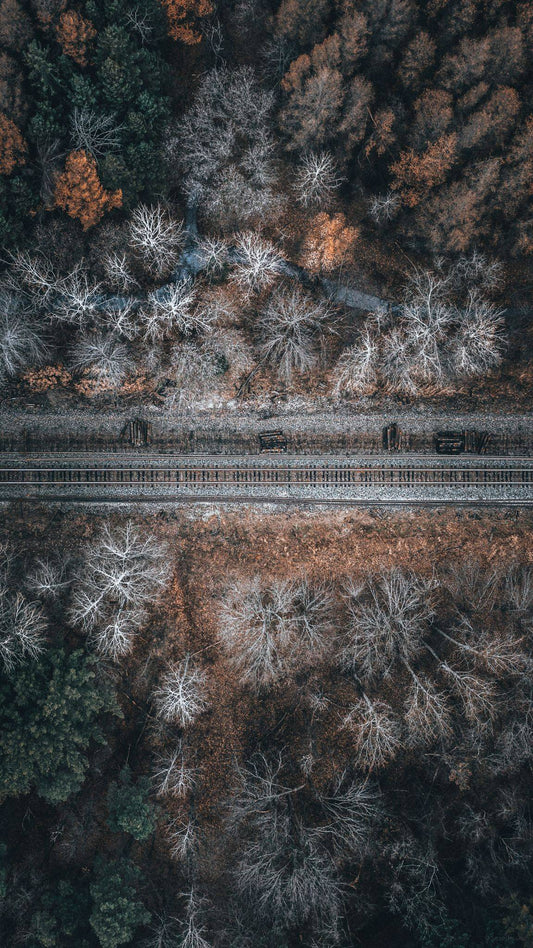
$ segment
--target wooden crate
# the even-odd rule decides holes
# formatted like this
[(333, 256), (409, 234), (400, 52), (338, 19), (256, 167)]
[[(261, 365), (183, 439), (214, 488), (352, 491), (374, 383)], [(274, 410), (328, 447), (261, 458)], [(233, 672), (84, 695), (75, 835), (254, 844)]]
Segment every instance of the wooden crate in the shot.
[(281, 430), (278, 429), (274, 430), (266, 430), (258, 433), (260, 452), (262, 453), (269, 452), (278, 453), (287, 452), (287, 439)]

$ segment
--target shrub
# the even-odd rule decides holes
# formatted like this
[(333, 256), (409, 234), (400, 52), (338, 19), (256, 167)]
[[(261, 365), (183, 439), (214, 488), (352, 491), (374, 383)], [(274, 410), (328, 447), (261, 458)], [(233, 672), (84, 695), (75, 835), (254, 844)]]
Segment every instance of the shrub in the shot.
[(112, 783), (108, 789), (107, 801), (109, 814), (107, 822), (110, 829), (114, 832), (126, 832), (138, 841), (144, 841), (153, 831), (156, 824), (156, 811), (148, 799), (148, 795), (150, 787), (150, 778), (142, 777), (133, 783), (130, 768), (126, 765), (120, 773), (119, 780)]

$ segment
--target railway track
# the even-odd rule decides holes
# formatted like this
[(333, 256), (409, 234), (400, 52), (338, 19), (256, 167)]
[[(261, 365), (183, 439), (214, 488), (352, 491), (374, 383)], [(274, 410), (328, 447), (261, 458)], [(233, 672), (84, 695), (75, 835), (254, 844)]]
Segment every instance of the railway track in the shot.
[(91, 456), (84, 453), (16, 454), (0, 454), (0, 500), (36, 500), (49, 498), (71, 500), (151, 500), (155, 499), (196, 501), (239, 500), (248, 502), (275, 501), (399, 503), (494, 503), (533, 504), (533, 459), (525, 457), (430, 457), (426, 455), (357, 457), (248, 455), (240, 457), (196, 455), (99, 454)]

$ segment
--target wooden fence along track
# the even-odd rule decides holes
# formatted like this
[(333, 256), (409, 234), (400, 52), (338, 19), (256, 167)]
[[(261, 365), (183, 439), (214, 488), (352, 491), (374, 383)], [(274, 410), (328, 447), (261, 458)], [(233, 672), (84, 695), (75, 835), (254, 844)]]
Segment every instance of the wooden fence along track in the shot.
[(341, 458), (329, 456), (210, 456), (115, 454), (0, 454), (0, 500), (55, 498), (69, 500), (147, 500), (161, 498), (178, 501), (182, 499), (267, 501), (302, 500), (310, 502), (339, 501), (376, 503), (417, 502), (453, 503), (466, 501), (523, 504), (533, 504), (533, 459), (525, 457), (443, 457), (413, 456)]

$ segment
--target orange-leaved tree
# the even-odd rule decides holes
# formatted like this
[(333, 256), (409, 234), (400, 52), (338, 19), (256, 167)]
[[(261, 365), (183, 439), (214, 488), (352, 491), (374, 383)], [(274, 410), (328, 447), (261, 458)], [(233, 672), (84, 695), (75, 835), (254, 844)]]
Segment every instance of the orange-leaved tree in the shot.
[(447, 135), (442, 135), (433, 143), (428, 146), (422, 154), (410, 149), (401, 153), (397, 162), (392, 165), (390, 170), (394, 176), (392, 183), (392, 188), (398, 190), (405, 204), (411, 207), (418, 205), (428, 194), (435, 187), (445, 182), (448, 174), (456, 159), (457, 133), (452, 133)]
[(302, 249), (301, 260), (302, 265), (313, 272), (330, 271), (341, 266), (347, 254), (351, 252), (360, 234), (357, 229), (347, 224), (345, 214), (339, 213), (332, 216), (322, 212), (313, 217), (311, 224)]
[(83, 67), (87, 66), (87, 46), (95, 37), (97, 32), (91, 21), (84, 18), (77, 12), (73, 10), (67, 10), (61, 14), (56, 29), (56, 35), (64, 54), (70, 57), (79, 65)]
[(26, 159), (27, 145), (20, 131), (13, 121), (4, 113), (0, 111), (0, 174), (9, 175), (17, 165), (25, 164)]
[(85, 230), (98, 223), (106, 211), (120, 207), (122, 203), (122, 193), (120, 189), (113, 192), (106, 191), (99, 180), (95, 159), (84, 150), (70, 152), (66, 160), (65, 169), (56, 182), (54, 197), (55, 206), (62, 208), (72, 217), (78, 219)]
[(214, 9), (213, 3), (209, 0), (162, 0), (167, 16), (169, 34), (173, 39), (181, 41), (188, 45), (194, 45), (200, 42), (202, 37), (196, 26), (196, 19), (206, 16), (212, 13)]

